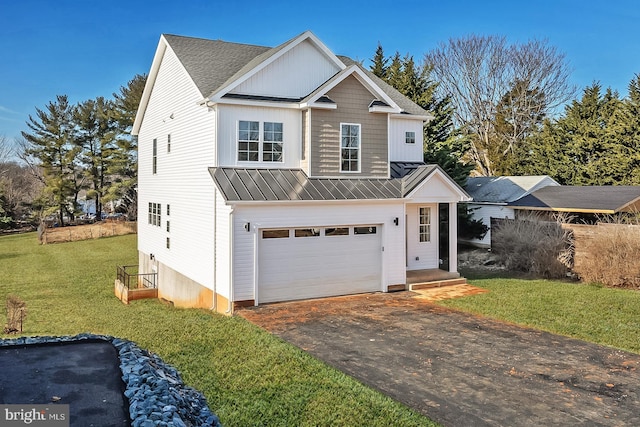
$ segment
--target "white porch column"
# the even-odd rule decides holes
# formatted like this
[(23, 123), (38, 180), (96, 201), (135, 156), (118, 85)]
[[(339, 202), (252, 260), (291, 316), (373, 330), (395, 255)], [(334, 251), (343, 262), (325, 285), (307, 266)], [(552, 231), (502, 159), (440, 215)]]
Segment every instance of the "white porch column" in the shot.
[(457, 272), (457, 207), (457, 203), (452, 201), (449, 205), (449, 272)]

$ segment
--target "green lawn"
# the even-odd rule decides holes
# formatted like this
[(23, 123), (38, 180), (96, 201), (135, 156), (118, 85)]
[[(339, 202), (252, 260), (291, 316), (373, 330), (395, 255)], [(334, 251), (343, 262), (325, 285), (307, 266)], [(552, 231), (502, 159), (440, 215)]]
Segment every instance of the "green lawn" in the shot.
[(491, 291), (484, 294), (438, 302), (442, 305), (478, 314), (492, 318), (506, 321), (638, 353), (640, 353), (640, 291), (615, 289), (594, 285), (548, 280), (528, 280), (513, 278), (492, 277), (492, 278), (471, 278), (468, 283)]
[(432, 426), (437, 425), (400, 404), (320, 362), (298, 349), (272, 336), (239, 317), (227, 317), (202, 310), (175, 309), (154, 300), (137, 301), (126, 307), (113, 294), (116, 265), (137, 263), (134, 235), (81, 242), (39, 246), (35, 233), (0, 237), (0, 299), (12, 293), (26, 301), (28, 313), (24, 326), (24, 335), (72, 335), (84, 332), (111, 335), (128, 339), (157, 354), (180, 370), (186, 383), (204, 393), (212, 410), (219, 415), (224, 426), (361, 426)]

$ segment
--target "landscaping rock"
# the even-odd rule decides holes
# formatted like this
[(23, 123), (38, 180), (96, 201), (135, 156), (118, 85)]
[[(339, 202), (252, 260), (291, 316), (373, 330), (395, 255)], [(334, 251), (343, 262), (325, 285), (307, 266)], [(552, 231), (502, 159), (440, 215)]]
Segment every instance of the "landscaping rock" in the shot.
[(124, 395), (129, 401), (129, 412), (133, 427), (160, 426), (190, 427), (205, 426), (221, 427), (219, 419), (208, 407), (205, 397), (194, 389), (185, 385), (176, 369), (162, 361), (158, 356), (140, 348), (133, 342), (103, 335), (82, 334), (74, 336), (61, 336), (23, 337), (7, 340), (0, 340), (0, 347), (20, 345), (69, 342), (89, 340), (101, 340), (110, 342), (116, 349), (119, 354), (122, 379), (126, 386)]

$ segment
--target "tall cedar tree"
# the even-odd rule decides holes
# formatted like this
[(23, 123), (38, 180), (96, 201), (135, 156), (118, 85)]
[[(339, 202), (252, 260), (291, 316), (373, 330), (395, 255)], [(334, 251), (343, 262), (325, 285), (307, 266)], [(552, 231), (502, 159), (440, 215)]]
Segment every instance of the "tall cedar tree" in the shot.
[[(424, 142), (424, 149), (423, 161), (428, 164), (437, 164), (445, 170), (460, 186), (465, 187), (469, 175), (476, 165), (463, 161), (465, 155), (469, 148), (469, 143), (454, 126), (453, 119), (453, 107), (448, 97), (438, 99), (435, 95), (437, 84), (430, 80), (431, 69), (425, 65), (417, 66), (412, 56), (406, 55), (403, 59), (397, 51), (391, 59), (385, 58), (382, 46), (379, 43), (372, 62), (371, 72), (423, 108), (433, 114), (434, 118), (426, 123), (423, 128)], [(465, 204), (458, 204), (458, 235), (465, 238), (482, 237), (488, 229), (481, 221), (475, 220)]]
[(60, 224), (64, 226), (65, 216), (72, 216), (75, 209), (71, 201), (77, 198), (78, 182), (76, 163), (79, 152), (74, 140), (75, 132), (73, 121), (73, 108), (69, 103), (66, 95), (58, 95), (55, 102), (50, 102), (44, 110), (36, 109), (36, 117), (30, 116), (26, 124), (31, 132), (21, 132), (26, 144), (24, 156), (36, 162), (41, 168), (45, 184), (44, 192), (50, 202), (51, 211), (45, 211), (45, 214), (57, 212)]
[(548, 174), (564, 185), (640, 185), (640, 129), (638, 117), (638, 77), (629, 84), (629, 97), (622, 101), (617, 92), (608, 89), (603, 93), (600, 85), (596, 83), (584, 89), (582, 98), (574, 101), (566, 107), (563, 115), (556, 120), (545, 120), (542, 132), (529, 139), (527, 152), (522, 154), (523, 161), (520, 167), (521, 172), (527, 174)]
[(146, 82), (146, 75), (137, 75), (126, 84), (120, 88), (119, 93), (114, 93), (113, 116), (117, 125), (117, 133), (114, 156), (107, 170), (112, 177), (113, 181), (104, 200), (121, 200), (120, 208), (121, 212), (126, 213), (130, 220), (135, 220), (137, 216), (137, 194), (136, 190), (137, 180), (137, 138), (130, 134)]

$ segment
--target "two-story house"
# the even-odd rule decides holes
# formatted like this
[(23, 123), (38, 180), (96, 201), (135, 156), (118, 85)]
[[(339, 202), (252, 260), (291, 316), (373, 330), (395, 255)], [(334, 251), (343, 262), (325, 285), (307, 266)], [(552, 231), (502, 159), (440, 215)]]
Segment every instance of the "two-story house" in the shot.
[(133, 129), (139, 144), (139, 208), (138, 243), (140, 271), (157, 273), (159, 296), (181, 306), (204, 307), (228, 313), (236, 306), (404, 288), (408, 271), (445, 268), (456, 274), (456, 204), (470, 197), (437, 166), (423, 164), (423, 123), (431, 118), (428, 113), (348, 57), (337, 56), (309, 31), (273, 48), (169, 35), (160, 38)]

